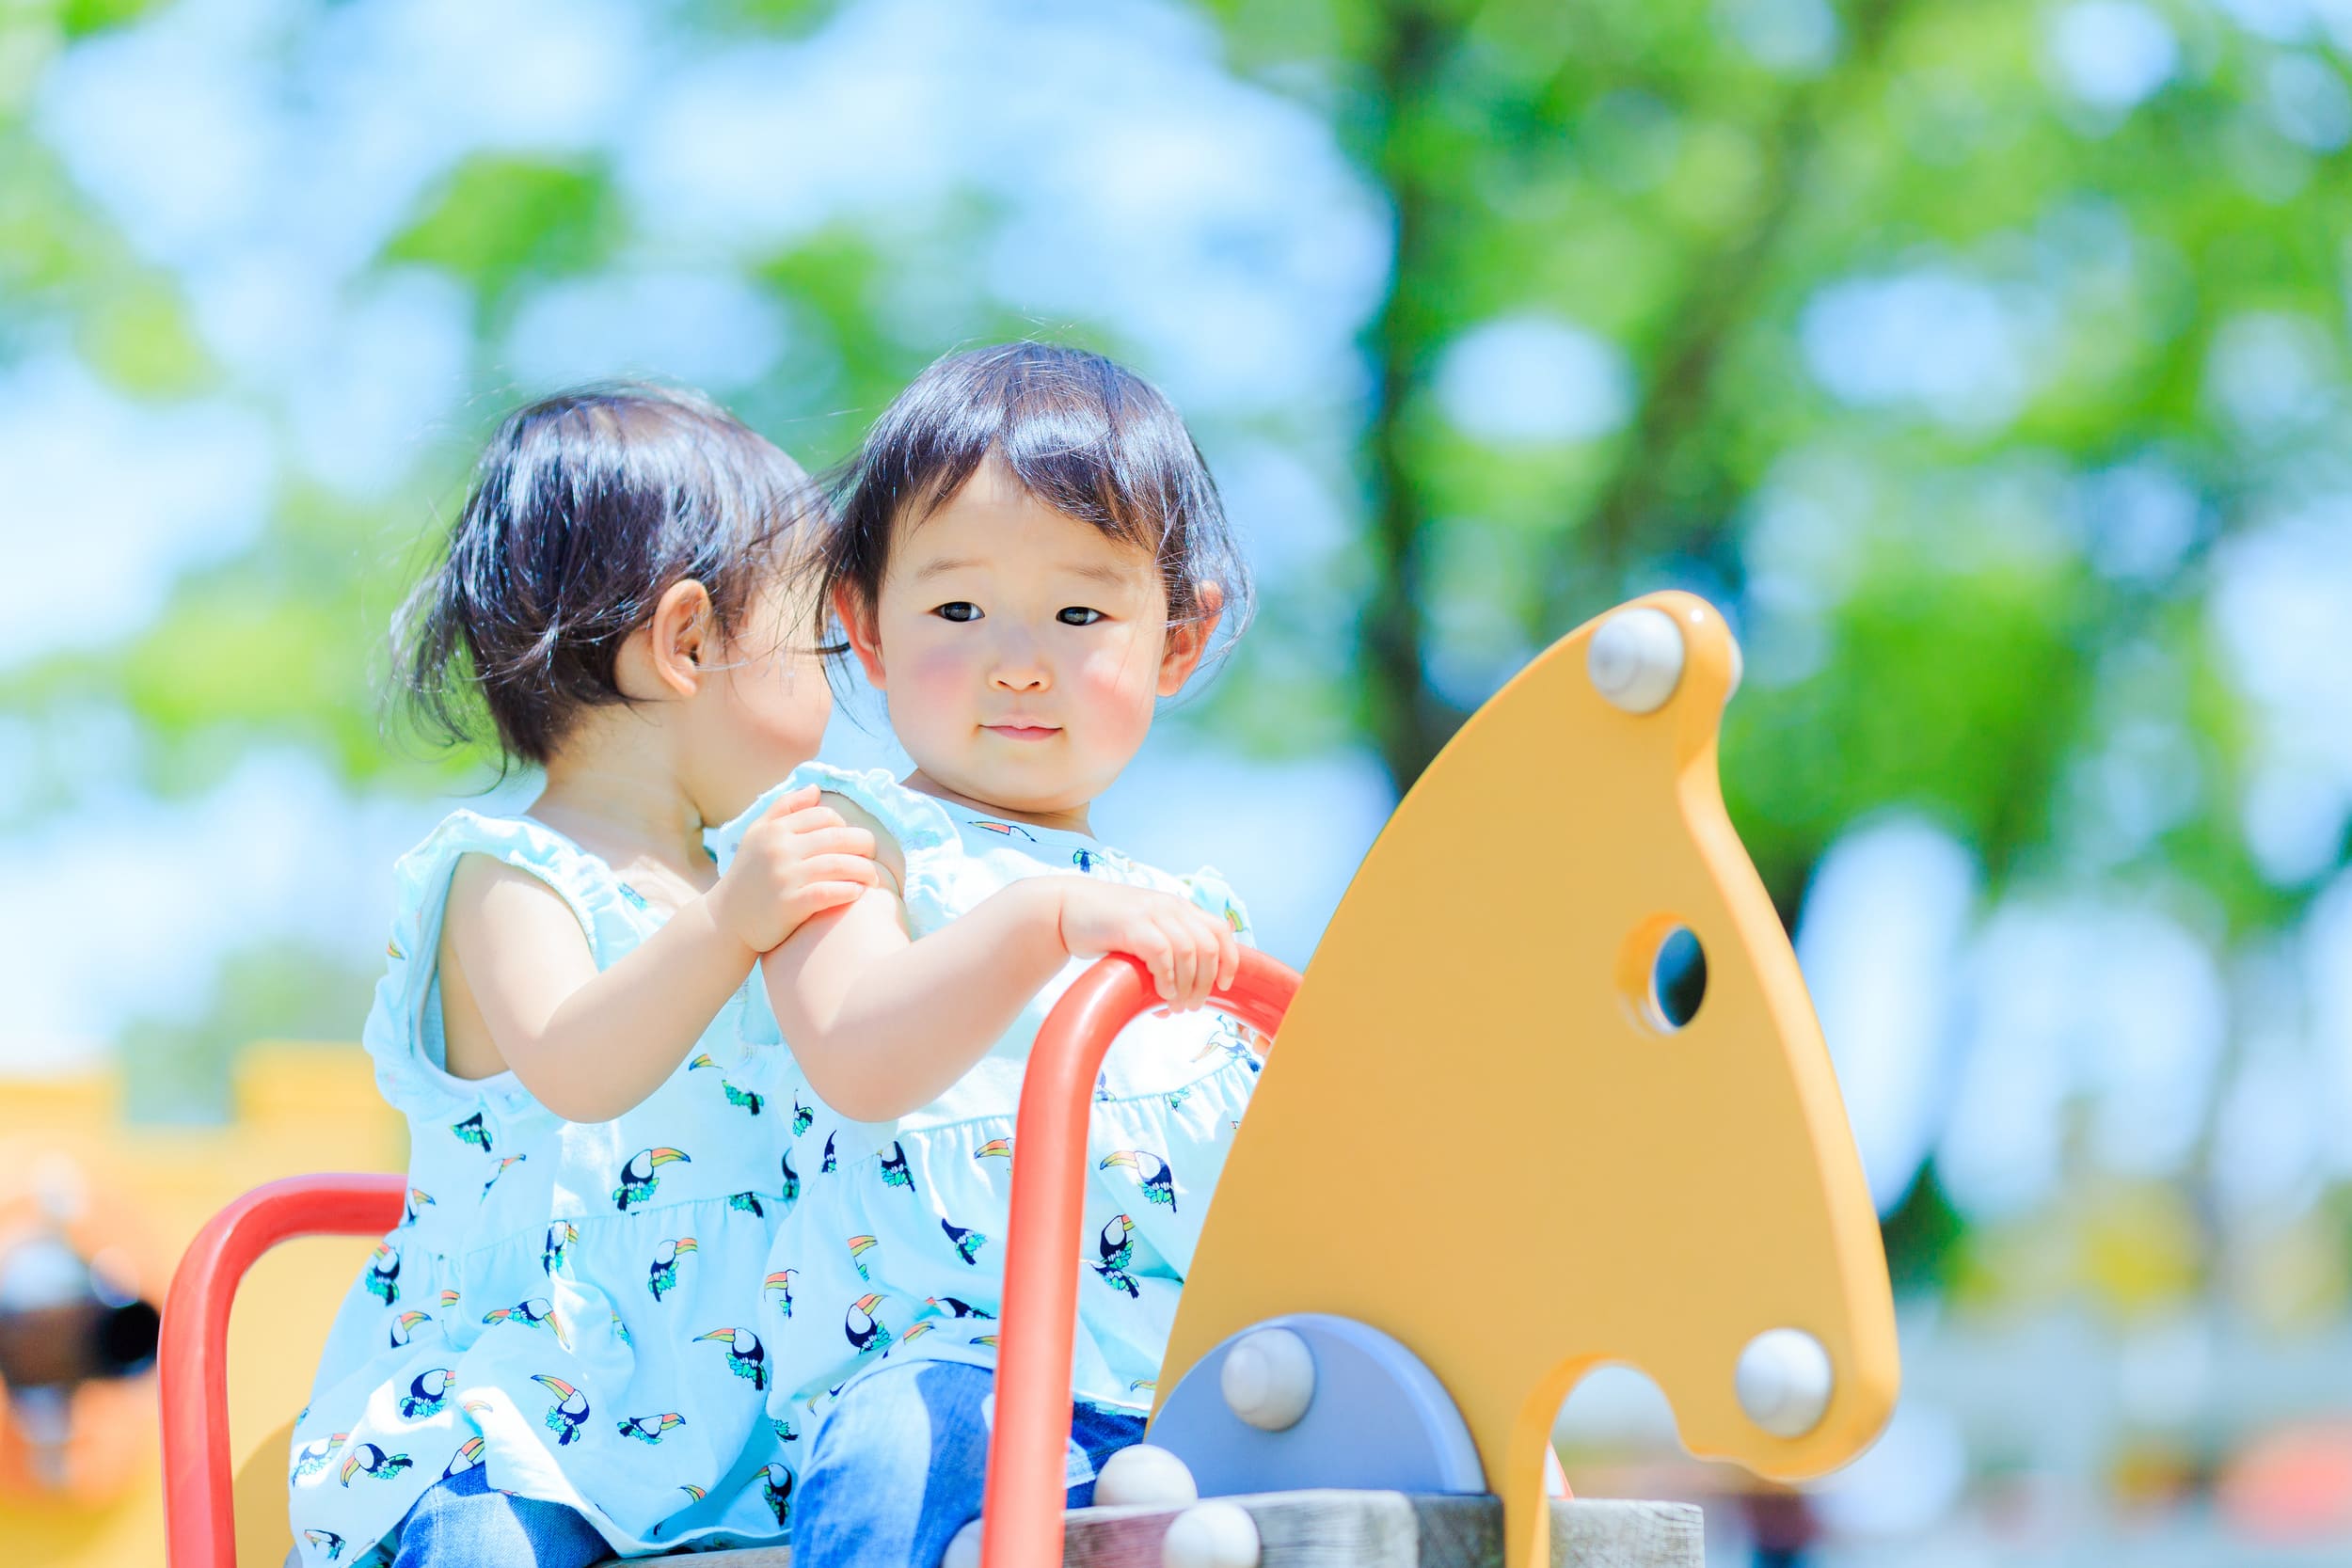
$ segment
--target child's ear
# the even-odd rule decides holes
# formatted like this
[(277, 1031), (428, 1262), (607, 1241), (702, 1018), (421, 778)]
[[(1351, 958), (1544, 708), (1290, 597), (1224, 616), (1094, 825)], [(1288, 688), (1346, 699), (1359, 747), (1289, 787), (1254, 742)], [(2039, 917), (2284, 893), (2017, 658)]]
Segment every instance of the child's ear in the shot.
[(699, 689), (705, 664), (713, 660), (717, 652), (711, 599), (707, 587), (695, 578), (683, 578), (665, 589), (644, 631), (647, 639), (646, 654), (654, 679), (670, 693), (690, 698)]
[(1213, 581), (1195, 584), (1196, 615), (1169, 630), (1159, 673), (1157, 691), (1160, 696), (1170, 697), (1177, 695), (1200, 665), (1221, 616), (1225, 597), (1221, 587)]
[(866, 603), (854, 586), (845, 583), (835, 586), (833, 595), (833, 609), (870, 685), (877, 690), (885, 689), (884, 667), (878, 628), (871, 606)]

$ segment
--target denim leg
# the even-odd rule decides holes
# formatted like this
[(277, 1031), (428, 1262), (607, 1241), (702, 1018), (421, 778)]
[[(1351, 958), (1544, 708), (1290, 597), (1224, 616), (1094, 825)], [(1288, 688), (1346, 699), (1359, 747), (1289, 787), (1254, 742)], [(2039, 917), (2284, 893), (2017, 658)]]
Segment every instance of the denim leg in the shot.
[(1084, 1507), (1092, 1504), (1095, 1478), (1111, 1453), (1145, 1440), (1145, 1422), (1143, 1417), (1078, 1403), (1074, 1408), (1071, 1445), (1085, 1453), (1089, 1472), (1084, 1481), (1073, 1481), (1070, 1489), (1067, 1507)]
[(851, 1384), (817, 1429), (791, 1519), (794, 1568), (927, 1568), (939, 1562), (955, 1532), (979, 1507), (988, 1435), (981, 1407), (993, 1381), (984, 1369), (946, 1362), (914, 1362), (881, 1370)]
[(545, 1500), (511, 1497), (489, 1489), (485, 1468), (478, 1465), (435, 1486), (419, 1500), (403, 1521), (399, 1549), (391, 1568), (586, 1568), (612, 1556), (612, 1549), (598, 1531), (574, 1510)]
[[(956, 1363), (920, 1362), (880, 1370), (851, 1386), (817, 1431), (792, 1516), (794, 1568), (935, 1568), (959, 1528), (980, 1513), (989, 1436), (989, 1403), (994, 1379), (982, 1369)], [(1141, 1418), (1079, 1406), (1073, 1421), (1069, 1506), (1082, 1506), (1091, 1498), (1093, 1472), (1109, 1453), (1141, 1438)]]

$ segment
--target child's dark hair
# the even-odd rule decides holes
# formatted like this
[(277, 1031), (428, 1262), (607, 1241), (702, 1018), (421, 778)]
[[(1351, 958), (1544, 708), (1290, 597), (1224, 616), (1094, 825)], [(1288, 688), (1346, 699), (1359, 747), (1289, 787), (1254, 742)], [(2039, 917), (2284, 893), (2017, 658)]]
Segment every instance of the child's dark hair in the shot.
[(394, 627), (394, 679), (421, 726), (433, 740), (454, 744), (483, 739), (484, 718), (506, 757), (544, 766), (583, 709), (627, 700), (616, 683), (615, 654), (674, 583), (691, 577), (708, 590), (717, 634), (733, 636), (755, 594), (791, 557), (783, 545), (797, 524), (823, 516), (823, 497), (798, 464), (698, 392), (618, 382), (567, 390), (512, 412), (489, 440), (442, 558), (404, 605)]
[(1200, 586), (1213, 583), (1221, 591), (1220, 624), (1227, 643), (1246, 626), (1251, 608), (1251, 584), (1209, 470), (1180, 416), (1161, 392), (1136, 374), (1097, 354), (1029, 341), (946, 355), (925, 370), (878, 419), (840, 485), (839, 518), (826, 569), (825, 589), (847, 587), (860, 603), (874, 604), (886, 572), (896, 526), (924, 521), (993, 455), (1022, 487), (1044, 505), (1154, 554), (1168, 591), (1171, 624), (1196, 622), (1207, 612)]

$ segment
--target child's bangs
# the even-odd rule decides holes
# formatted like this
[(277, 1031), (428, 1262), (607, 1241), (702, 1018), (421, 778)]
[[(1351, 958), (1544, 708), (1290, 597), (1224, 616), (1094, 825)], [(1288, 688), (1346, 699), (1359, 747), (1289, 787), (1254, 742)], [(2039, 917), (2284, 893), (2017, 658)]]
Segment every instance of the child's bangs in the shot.
[(1172, 525), (1185, 515), (1184, 476), (1198, 463), (1188, 436), (1176, 420), (1122, 396), (1115, 378), (1083, 373), (1092, 367), (1018, 363), (985, 367), (970, 400), (939, 410), (944, 418), (908, 431), (909, 448), (903, 454), (905, 521), (919, 524), (950, 499), (992, 457), (1028, 496), (1045, 506), (1157, 557)]
[(1216, 614), (1229, 642), (1249, 617), (1249, 581), (1206, 466), (1175, 408), (1148, 383), (1101, 356), (1031, 341), (953, 354), (929, 367), (883, 413), (840, 482), (841, 508), (826, 580), (870, 606), (879, 594), (898, 529), (920, 526), (993, 459), (1038, 502), (1150, 555), (1167, 588), (1172, 625)]

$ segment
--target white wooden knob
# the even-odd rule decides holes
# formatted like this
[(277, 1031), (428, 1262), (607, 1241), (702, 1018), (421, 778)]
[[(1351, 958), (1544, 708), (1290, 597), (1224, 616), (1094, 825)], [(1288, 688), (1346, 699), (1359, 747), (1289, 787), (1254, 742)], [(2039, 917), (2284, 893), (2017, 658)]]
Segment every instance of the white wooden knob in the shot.
[(1248, 1424), (1268, 1432), (1285, 1431), (1298, 1422), (1313, 1400), (1316, 1373), (1311, 1353), (1301, 1336), (1286, 1328), (1262, 1328), (1246, 1335), (1228, 1352), (1220, 1371), (1219, 1389), (1233, 1414)]
[(1200, 1500), (1195, 1479), (1183, 1460), (1169, 1450), (1148, 1444), (1136, 1444), (1110, 1454), (1098, 1473), (1093, 1495), (1095, 1504), (1104, 1506), (1147, 1505), (1168, 1507), (1185, 1507)]
[(1670, 614), (1655, 608), (1644, 607), (1620, 611), (1603, 622), (1588, 642), (1587, 673), (1598, 692), (1611, 704), (1629, 713), (1644, 714), (1655, 711), (1672, 696), (1683, 669), (1684, 646), (1680, 632)]
[(961, 1528), (951, 1540), (943, 1557), (941, 1568), (978, 1568), (981, 1559), (981, 1520), (974, 1519)]
[(1162, 1541), (1162, 1568), (1259, 1568), (1263, 1544), (1253, 1518), (1239, 1505), (1220, 1499), (1200, 1503), (1176, 1517)]
[(1831, 1361), (1821, 1343), (1810, 1334), (1791, 1328), (1776, 1328), (1759, 1335), (1743, 1349), (1735, 1372), (1735, 1389), (1742, 1409), (1759, 1427), (1777, 1436), (1793, 1439), (1815, 1428), (1826, 1410), (1835, 1382)]

